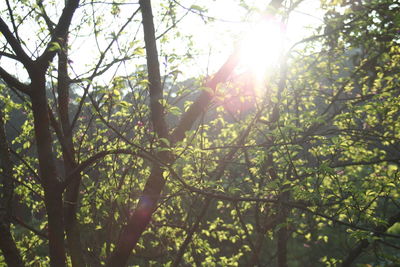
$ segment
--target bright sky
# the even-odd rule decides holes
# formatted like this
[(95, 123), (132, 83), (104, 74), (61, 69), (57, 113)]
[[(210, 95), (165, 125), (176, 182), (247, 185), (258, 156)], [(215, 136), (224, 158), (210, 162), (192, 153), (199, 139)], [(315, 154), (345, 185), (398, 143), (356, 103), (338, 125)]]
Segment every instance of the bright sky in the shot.
[[(189, 8), (197, 5), (209, 9), (204, 14), (216, 19), (211, 23), (205, 23), (201, 16), (189, 13), (178, 25), (184, 35), (192, 35), (194, 59), (181, 66), (182, 73), (181, 80), (201, 75), (212, 74), (221, 66), (232, 52), (236, 42), (239, 38), (253, 40), (248, 43), (250, 48), (252, 43), (259, 45), (247, 50), (257, 51), (263, 47), (261, 43), (263, 35), (268, 42), (269, 52), (262, 55), (269, 58), (279, 53), (280, 44), (276, 44), (276, 30), (269, 31), (261, 28), (263, 33), (254, 32), (256, 18), (256, 11), (248, 14), (245, 9), (239, 6), (239, 0), (179, 0), (182, 7), (178, 7), (177, 18), (186, 11), (183, 7)], [(319, 9), (319, 0), (305, 0), (291, 14), (287, 28), (287, 36), (286, 41), (288, 45), (292, 44), (313, 33), (307, 28), (310, 24), (315, 27), (321, 23), (322, 13)], [(73, 46), (70, 55), (73, 62), (72, 65), (77, 73), (84, 73), (88, 68), (88, 64), (92, 66), (93, 59), (97, 58), (99, 54), (97, 47), (104, 50), (110, 39), (109, 35), (99, 36), (96, 43), (93, 38), (87, 39), (93, 31), (93, 25), (80, 31), (80, 37), (71, 41)], [(88, 5), (84, 9), (80, 9), (75, 13), (74, 24), (78, 26), (82, 18), (86, 18), (94, 14), (109, 13), (110, 5), (96, 5), (98, 9), (91, 11)], [(126, 21), (121, 19), (119, 24), (117, 20), (110, 15), (103, 18), (104, 22), (103, 26), (109, 31)], [(245, 2), (259, 11), (265, 11), (269, 1), (249, 0)], [(0, 63), (16, 75), (24, 76), (13, 63), (2, 58)], [(121, 6), (121, 18), (126, 17), (139, 7), (136, 3), (131, 5)], [(29, 25), (24, 30), (22, 26), (20, 34), (29, 44), (29, 39), (35, 39), (36, 35), (32, 37), (32, 29)], [(172, 39), (171, 45), (163, 48), (165, 50), (183, 51), (185, 47), (179, 40), (175, 43)], [(130, 35), (124, 38), (133, 38), (132, 34), (137, 32), (139, 21), (126, 28)], [(135, 67), (131, 65), (124, 70), (120, 67), (121, 75), (129, 75)], [(108, 73), (103, 76), (102, 80), (106, 82), (115, 74), (115, 69), (111, 69)], [(55, 22), (59, 15), (54, 13), (53, 7), (49, 5), (47, 13), (54, 16)], [(152, 0), (155, 17), (159, 8), (158, 1)], [(4, 4), (0, 4), (1, 10), (7, 10)], [(141, 31), (136, 38), (143, 39)], [(118, 51), (114, 49), (113, 53), (118, 56)], [(138, 20), (142, 17), (138, 14), (135, 18)], [(250, 23), (244, 23), (240, 21), (247, 21)], [(56, 1), (57, 5), (62, 3)], [(61, 10), (62, 5), (57, 8)]]
[[(245, 10), (236, 3), (238, 1), (226, 0), (221, 0), (215, 1), (204, 0), (200, 1), (180, 1), (184, 6), (189, 7), (194, 3), (209, 7), (207, 15), (216, 19), (215, 21), (206, 25), (200, 16), (188, 16), (187, 20), (181, 26), (183, 32), (188, 34), (192, 33), (195, 46), (195, 48), (199, 50), (202, 57), (188, 65), (188, 72), (203, 74), (211, 74), (217, 70), (224, 62), (233, 50), (235, 45), (233, 40), (240, 38), (247, 38), (254, 39), (249, 42), (262, 41), (264, 36), (264, 41), (271, 50), (263, 54), (268, 57), (277, 55), (280, 51), (272, 51), (281, 49), (281, 42), (275, 38), (280, 36), (276, 28), (256, 23), (257, 18), (255, 14), (246, 14)], [(319, 0), (304, 0), (290, 15), (286, 30), (286, 35), (285, 42), (287, 47), (312, 34), (312, 29), (321, 24), (322, 12), (319, 8)], [(269, 1), (261, 1), (253, 0), (251, 5), (260, 11), (264, 11)], [(260, 49), (260, 44), (256, 45), (253, 49)], [(254, 28), (258, 29), (263, 32), (255, 32)], [(243, 19), (250, 23), (242, 23)]]

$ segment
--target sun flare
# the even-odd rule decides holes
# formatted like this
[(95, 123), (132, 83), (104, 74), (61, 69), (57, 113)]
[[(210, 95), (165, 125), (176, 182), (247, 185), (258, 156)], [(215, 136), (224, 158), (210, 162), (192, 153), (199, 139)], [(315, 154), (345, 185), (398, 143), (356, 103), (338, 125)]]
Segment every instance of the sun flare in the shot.
[(243, 38), (240, 45), (240, 62), (241, 68), (246, 71), (251, 71), (256, 77), (260, 78), (269, 70), (278, 64), (283, 48), (283, 41), (284, 33), (282, 25), (278, 22), (271, 19), (264, 19), (263, 21), (259, 22), (251, 27), (248, 32)]

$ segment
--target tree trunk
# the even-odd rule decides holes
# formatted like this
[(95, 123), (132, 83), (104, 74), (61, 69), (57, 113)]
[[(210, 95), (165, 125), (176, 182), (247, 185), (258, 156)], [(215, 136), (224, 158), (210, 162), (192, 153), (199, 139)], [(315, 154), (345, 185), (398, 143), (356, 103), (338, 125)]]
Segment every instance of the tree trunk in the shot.
[[(125, 266), (132, 250), (136, 245), (141, 235), (150, 221), (153, 213), (156, 209), (158, 200), (165, 184), (165, 180), (163, 176), (163, 170), (159, 164), (154, 163), (152, 167), (151, 173), (146, 183), (138, 204), (134, 212), (130, 217), (128, 221), (128, 225), (124, 227), (115, 248), (108, 261), (107, 266), (113, 267), (116, 266)], [(168, 138), (168, 129), (164, 117), (164, 108), (160, 101), (163, 97), (163, 90), (161, 82), (157, 49), (151, 4), (151, 0), (139, 0), (142, 17), (143, 27), (146, 51), (147, 64), (149, 84), (150, 100), (151, 121), (156, 134), (160, 138)], [(161, 161), (166, 162), (171, 161), (167, 152), (162, 152), (157, 155)]]
[(34, 129), (37, 145), (37, 151), (38, 155), (40, 176), (43, 184), (45, 196), (45, 204), (48, 217), (48, 232), (49, 240), (50, 260), (51, 266), (58, 267), (66, 266), (66, 262), (64, 240), (64, 223), (62, 189), (61, 182), (57, 173), (55, 164), (54, 155), (52, 149), (52, 139), (50, 129), (50, 122), (47, 107), (48, 106), (46, 93), (44, 72), (31, 75), (31, 85), (32, 91), (31, 98), (34, 121)]
[(139, 201), (138, 205), (134, 212), (129, 219), (128, 224), (121, 233), (119, 239), (113, 252), (108, 261), (106, 266), (113, 267), (120, 266), (118, 267), (126, 266), (130, 254), (137, 243), (141, 235), (146, 228), (151, 219), (151, 217), (157, 206), (158, 200), (165, 183), (163, 176), (163, 171), (159, 165), (154, 165)]
[[(74, 170), (77, 166), (75, 159), (75, 151), (73, 142), (72, 131), (69, 116), (69, 87), (68, 64), (68, 42), (66, 36), (63, 43), (63, 49), (58, 54), (58, 83), (57, 87), (58, 99), (58, 111), (61, 123), (62, 133), (63, 134), (61, 142), (64, 144), (62, 151), (65, 174), (66, 176)], [(81, 175), (78, 171), (72, 178), (70, 183), (67, 185), (64, 197), (65, 202), (64, 210), (65, 226), (68, 248), (71, 258), (72, 266), (77, 267), (84, 267), (86, 266), (84, 258), (80, 235), (80, 227), (76, 215), (79, 202), (79, 192), (81, 181)]]
[(4, 223), (0, 222), (0, 249), (2, 252), (5, 259), (5, 261), (9, 267), (20, 267), (25, 266), (22, 261), (19, 251), (11, 234), (9, 226), (5, 225)]
[(17, 267), (24, 266), (18, 249), (12, 236), (10, 229), (10, 224), (12, 213), (12, 203), (14, 190), (13, 175), (13, 163), (11, 160), (9, 148), (6, 137), (2, 110), (0, 109), (0, 173), (0, 249), (2, 252), (8, 266), (13, 266)]
[[(288, 226), (286, 225), (287, 221), (288, 211), (288, 207), (285, 205), (280, 203), (278, 206), (279, 210), (278, 211), (278, 224), (282, 224), (279, 229), (277, 235), (277, 266), (280, 267), (286, 267), (288, 266), (287, 261), (287, 250), (288, 230)], [(280, 201), (288, 202), (290, 195), (289, 191), (286, 191), (280, 194)], [(284, 185), (283, 190), (288, 190)]]

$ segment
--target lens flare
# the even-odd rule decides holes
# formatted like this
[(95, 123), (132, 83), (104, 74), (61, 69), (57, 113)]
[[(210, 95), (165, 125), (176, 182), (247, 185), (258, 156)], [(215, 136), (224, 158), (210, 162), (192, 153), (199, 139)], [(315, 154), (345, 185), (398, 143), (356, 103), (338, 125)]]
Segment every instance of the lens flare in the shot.
[(254, 73), (256, 77), (260, 78), (266, 74), (266, 72), (272, 69), (278, 64), (283, 48), (283, 41), (284, 33), (282, 24), (275, 20), (271, 19), (265, 19), (260, 22), (252, 26), (251, 28), (242, 40), (240, 48), (241, 68), (248, 70)]

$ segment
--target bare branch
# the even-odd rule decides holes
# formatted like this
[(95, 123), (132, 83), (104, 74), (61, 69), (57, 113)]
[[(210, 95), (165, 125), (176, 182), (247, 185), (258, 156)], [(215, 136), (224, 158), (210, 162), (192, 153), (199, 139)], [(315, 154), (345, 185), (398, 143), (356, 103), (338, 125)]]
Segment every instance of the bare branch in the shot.
[(0, 31), (4, 36), (8, 42), (18, 58), (18, 59), (26, 68), (30, 68), (31, 67), (33, 62), (23, 49), (20, 42), (17, 39), (10, 30), (7, 25), (1, 17), (0, 19)]
[(0, 52), (0, 57), (4, 56), (14, 60), (19, 61), (19, 58), (15, 55), (10, 53), (4, 52)]
[(30, 95), (30, 87), (27, 85), (23, 83), (22, 83), (17, 79), (11, 75), (1, 67), (0, 68), (0, 77), (8, 86), (17, 90), (28, 95)]
[(18, 32), (14, 17), (14, 16), (9, 0), (6, 0), (7, 7), (10, 17), (13, 28), (16, 38), (19, 43), (21, 43), (21, 41), (18, 35)]
[(53, 32), (51, 39), (42, 55), (37, 59), (37, 61), (42, 71), (46, 70), (49, 64), (57, 53), (57, 51), (52, 49), (54, 42), (59, 43), (61, 47), (63, 43), (59, 40), (66, 38), (71, 22), (73, 15), (79, 4), (79, 0), (70, 0), (67, 1), (56, 27)]

